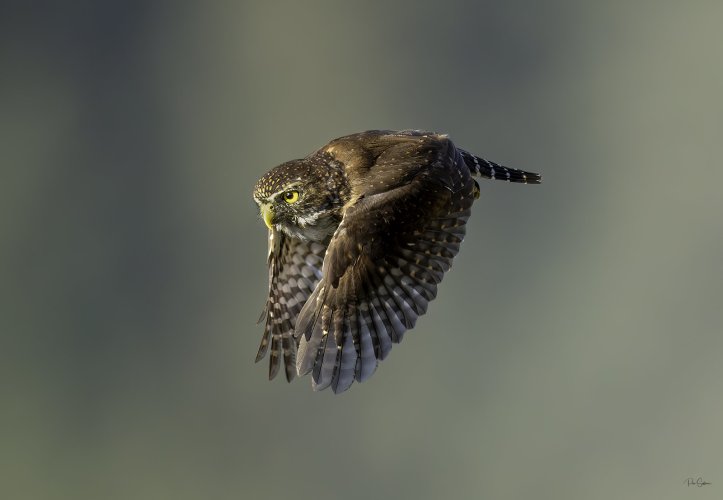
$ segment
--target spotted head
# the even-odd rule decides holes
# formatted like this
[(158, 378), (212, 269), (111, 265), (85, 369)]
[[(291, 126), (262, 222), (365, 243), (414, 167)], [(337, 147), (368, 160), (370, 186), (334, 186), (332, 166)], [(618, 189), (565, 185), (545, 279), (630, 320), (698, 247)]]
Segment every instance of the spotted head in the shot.
[(322, 241), (331, 235), (341, 221), (341, 210), (349, 195), (349, 189), (342, 165), (325, 156), (313, 156), (302, 160), (294, 160), (282, 164), (272, 169), (259, 179), (254, 188), (253, 197), (259, 207), (262, 218), (268, 227), (283, 231), (294, 237), (316, 241)]

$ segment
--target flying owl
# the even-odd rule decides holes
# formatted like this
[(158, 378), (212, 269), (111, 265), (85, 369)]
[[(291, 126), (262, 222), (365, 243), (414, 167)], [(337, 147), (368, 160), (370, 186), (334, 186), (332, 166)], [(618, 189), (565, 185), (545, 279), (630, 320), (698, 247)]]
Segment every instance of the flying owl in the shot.
[(542, 182), (539, 174), (508, 168), (473, 155), (455, 146), (446, 135), (420, 131), (372, 131), (340, 137), (303, 159), (289, 161), (270, 170), (255, 185), (253, 196), (268, 230), (269, 293), (260, 321), (266, 322), (256, 361), (262, 360), (270, 347), (269, 380), (276, 376), (283, 362), (287, 381), (311, 372), (314, 391), (331, 387), (335, 394), (347, 390), (354, 381), (366, 381), (393, 347), (415, 323), (436, 296), (438, 286), (460, 248), (472, 204), (479, 196), (479, 186), (472, 176), (530, 184)]

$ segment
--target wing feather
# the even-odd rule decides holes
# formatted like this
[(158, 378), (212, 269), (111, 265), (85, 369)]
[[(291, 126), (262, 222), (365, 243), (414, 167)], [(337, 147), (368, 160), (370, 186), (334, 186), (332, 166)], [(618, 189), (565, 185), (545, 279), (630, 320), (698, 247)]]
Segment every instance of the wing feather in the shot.
[(293, 380), (296, 375), (297, 342), (293, 336), (296, 319), (306, 301), (321, 280), (322, 274), (323, 257), (327, 246), (320, 243), (299, 240), (272, 229), (269, 233), (269, 252), (268, 256), (269, 278), (269, 289), (267, 301), (259, 321), (266, 321), (260, 346), (256, 356), (257, 362), (264, 358), (270, 346), (269, 379), (275, 378), (279, 371), (283, 360), (284, 370), (287, 381)]
[[(332, 238), (324, 261), (323, 278), (299, 314), (295, 331), (301, 340), (296, 369), (301, 376), (311, 370), (314, 390), (320, 390), (330, 386), (334, 392), (344, 392), (354, 380), (365, 381), (373, 374), (379, 361), (389, 354), (392, 344), (401, 342), (406, 331), (412, 328), (436, 295), (437, 287), (459, 250), (474, 197), (475, 186), (468, 167), (457, 152), (444, 150), (435, 156), (424, 154), (425, 162), (415, 157), (417, 173), (411, 177), (405, 173), (404, 182), (385, 191), (359, 197), (356, 203), (346, 209), (342, 222)], [(397, 156), (394, 168), (399, 168)], [(383, 158), (377, 163), (383, 167)]]

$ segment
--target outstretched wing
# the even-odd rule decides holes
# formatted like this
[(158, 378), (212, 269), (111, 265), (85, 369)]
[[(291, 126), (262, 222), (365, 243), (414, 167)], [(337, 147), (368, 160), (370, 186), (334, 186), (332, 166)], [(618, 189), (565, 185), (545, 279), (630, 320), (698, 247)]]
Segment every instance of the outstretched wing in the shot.
[[(314, 390), (321, 390), (331, 385), (334, 392), (343, 392), (355, 381), (364, 381), (374, 373), (378, 362), (387, 356), (393, 344), (401, 341), (405, 333), (427, 309), (428, 303), (435, 298), (438, 285), (459, 250), (475, 192), (475, 184), (465, 163), (450, 141), (442, 140), (425, 146), (429, 151), (416, 155), (410, 151), (391, 153), (386, 160), (380, 157), (369, 172), (376, 179), (385, 178), (386, 190), (363, 194), (354, 205), (346, 209), (343, 219), (330, 243), (324, 264), (323, 278), (300, 313), (295, 333), (300, 337), (297, 365), (299, 376), (312, 371)], [(393, 168), (401, 173), (396, 184), (391, 181)]]
[(269, 252), (268, 256), (269, 278), (269, 292), (267, 301), (259, 322), (265, 320), (265, 329), (256, 358), (257, 362), (264, 358), (270, 344), (271, 348), (269, 371), (269, 379), (273, 379), (279, 371), (282, 353), (284, 362), (286, 378), (290, 382), (296, 376), (296, 365), (295, 360), (297, 344), (293, 336), (296, 319), (304, 304), (322, 277), (322, 266), (326, 245), (319, 243), (302, 241), (288, 236), (272, 228), (269, 232)]

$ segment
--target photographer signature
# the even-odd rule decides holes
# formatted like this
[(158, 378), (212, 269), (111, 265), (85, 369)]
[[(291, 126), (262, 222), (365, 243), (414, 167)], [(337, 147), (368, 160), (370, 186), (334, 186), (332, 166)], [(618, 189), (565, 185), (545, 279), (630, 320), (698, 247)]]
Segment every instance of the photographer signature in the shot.
[(691, 486), (695, 486), (700, 487), (712, 484), (712, 483), (704, 481), (702, 477), (692, 478), (694, 477), (689, 477), (685, 479), (685, 484), (690, 487)]

